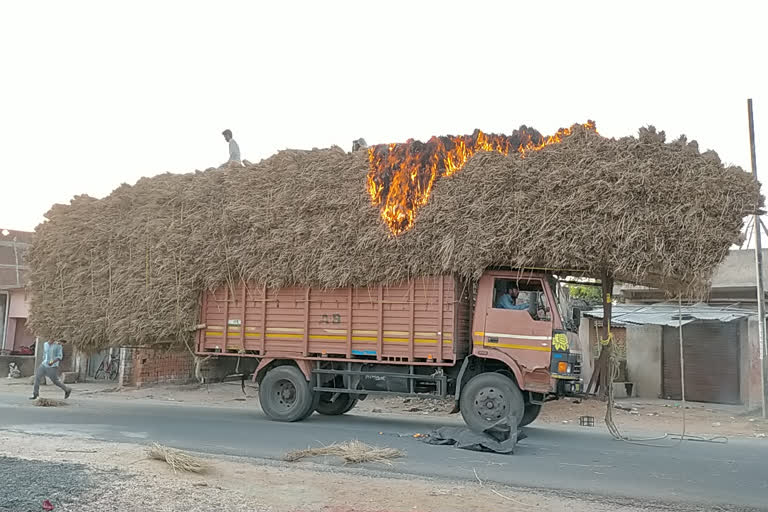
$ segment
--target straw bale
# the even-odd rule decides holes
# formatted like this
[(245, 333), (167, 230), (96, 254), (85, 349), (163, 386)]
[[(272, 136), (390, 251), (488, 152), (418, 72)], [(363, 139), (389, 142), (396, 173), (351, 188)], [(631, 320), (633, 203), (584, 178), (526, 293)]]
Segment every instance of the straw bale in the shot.
[(183, 471), (195, 473), (204, 473), (210, 469), (210, 464), (206, 461), (180, 450), (174, 449), (154, 442), (147, 450), (147, 454), (148, 458), (165, 462), (175, 471)]
[(599, 277), (606, 268), (616, 279), (690, 295), (703, 294), (714, 270), (740, 236), (743, 220), (762, 201), (757, 184), (741, 168), (724, 166), (714, 152), (702, 153), (684, 138), (666, 144), (664, 134), (650, 127), (641, 129), (638, 137), (610, 139), (580, 128), (562, 142), (526, 156), (478, 152), (458, 174), (437, 180), (428, 203), (417, 211), (413, 229), (393, 237), (366, 191), (367, 153), (347, 153), (337, 147), (313, 151), (285, 150), (257, 164), (143, 178), (132, 186), (123, 184), (102, 200), (77, 195), (69, 205), (55, 205), (38, 228), (29, 256), (32, 299), (32, 326), (40, 337), (64, 337), (86, 351), (113, 345), (152, 344), (162, 342), (187, 343), (192, 339), (201, 291), (243, 279), (260, 286), (306, 285), (328, 287), (395, 282), (413, 276), (455, 272), (466, 278), (477, 278), (489, 266), (538, 267), (576, 271)]
[(402, 457), (406, 454), (400, 450), (392, 448), (372, 446), (357, 440), (352, 440), (340, 443), (335, 443), (325, 446), (290, 451), (284, 455), (283, 460), (290, 462), (298, 461), (308, 457), (327, 456), (336, 456), (341, 458), (345, 464), (371, 463), (373, 462), (391, 465), (391, 460)]
[(68, 405), (67, 402), (61, 400), (39, 397), (33, 402), (33, 405), (43, 407), (55, 407), (64, 406)]

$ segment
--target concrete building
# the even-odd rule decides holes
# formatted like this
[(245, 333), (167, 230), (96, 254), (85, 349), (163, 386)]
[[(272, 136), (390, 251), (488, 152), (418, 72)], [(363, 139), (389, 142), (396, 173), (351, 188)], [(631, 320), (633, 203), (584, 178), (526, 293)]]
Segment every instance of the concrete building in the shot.
[[(678, 400), (682, 397), (682, 382), (680, 368), (680, 328), (682, 324), (683, 359), (685, 370), (686, 399), (692, 401), (734, 404), (759, 405), (761, 391), (750, 386), (750, 340), (747, 332), (749, 319), (754, 313), (732, 308), (711, 307), (703, 303), (679, 307), (677, 304), (662, 303), (653, 305), (615, 305), (612, 317), (613, 340), (620, 371), (617, 382), (626, 383), (632, 395), (647, 398), (659, 397)], [(603, 320), (602, 308), (583, 313), (581, 338), (586, 339), (593, 361), (599, 353), (598, 332)]]
[(25, 288), (27, 267), (24, 260), (32, 239), (33, 233), (0, 228), (0, 371), (7, 372), (9, 362), (15, 362), (25, 376), (34, 372), (34, 355), (35, 337), (27, 327), (29, 315), (29, 303)]
[(24, 258), (32, 238), (33, 233), (0, 229), (0, 350), (4, 353), (18, 352), (24, 347), (34, 346), (35, 339), (25, 325), (29, 316), (28, 299), (24, 288), (27, 268), (24, 262)]
[[(683, 357), (685, 364), (686, 399), (696, 401), (743, 404), (748, 408), (758, 407), (761, 401), (760, 368), (754, 250), (736, 250), (731, 252), (715, 273), (709, 295), (703, 303), (688, 304), (683, 307)], [(663, 290), (629, 285), (618, 285), (614, 294), (623, 305), (615, 305), (612, 325), (619, 359), (622, 363), (621, 374), (617, 381), (630, 383), (634, 396), (679, 399), (681, 385), (677, 304), (669, 304)], [(598, 349), (596, 327), (602, 325), (602, 309), (584, 312), (580, 332), (581, 349), (592, 357), (585, 357), (584, 373), (590, 377)], [(768, 262), (768, 249), (763, 256)], [(768, 284), (768, 271), (764, 278)]]

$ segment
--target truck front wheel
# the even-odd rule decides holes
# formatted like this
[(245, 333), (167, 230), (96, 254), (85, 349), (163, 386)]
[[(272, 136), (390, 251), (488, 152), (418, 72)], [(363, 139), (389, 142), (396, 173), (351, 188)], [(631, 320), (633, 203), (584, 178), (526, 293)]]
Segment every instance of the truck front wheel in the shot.
[(333, 393), (329, 392), (320, 392), (315, 394), (315, 411), (322, 415), (340, 415), (344, 414), (353, 408), (357, 402), (357, 398), (347, 393), (339, 393), (333, 400)]
[(314, 404), (314, 394), (303, 373), (297, 367), (285, 365), (276, 367), (268, 371), (259, 386), (259, 397), (262, 410), (271, 419), (276, 421), (291, 422), (302, 420), (311, 415)]
[(503, 430), (506, 425), (515, 431), (524, 413), (524, 399), (522, 393), (512, 379), (500, 373), (484, 373), (474, 377), (462, 388), (460, 399), (460, 407), (462, 415), (467, 425), (474, 431), (481, 432), (489, 429), (496, 430)]
[(542, 408), (541, 404), (526, 404), (525, 406), (524, 413), (519, 425), (521, 427), (526, 426), (535, 421), (539, 414)]

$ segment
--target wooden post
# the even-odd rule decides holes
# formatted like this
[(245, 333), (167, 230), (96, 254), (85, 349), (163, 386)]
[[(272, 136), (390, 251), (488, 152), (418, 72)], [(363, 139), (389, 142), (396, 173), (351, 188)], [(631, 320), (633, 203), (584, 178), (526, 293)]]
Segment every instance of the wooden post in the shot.
[[(206, 333), (208, 325), (203, 328), (197, 330), (197, 352), (201, 352), (205, 351), (205, 342), (207, 334)], [(207, 290), (203, 292), (200, 318), (207, 318), (207, 311), (208, 297), (211, 292)]]
[(384, 296), (384, 290), (383, 285), (378, 285), (378, 310), (377, 345), (377, 360), (382, 361), (383, 343), (383, 318)]
[(609, 360), (614, 347), (613, 341), (610, 335), (610, 330), (612, 315), (612, 304), (613, 278), (608, 276), (605, 272), (602, 281), (603, 309), (603, 326), (601, 340), (607, 340), (607, 344), (603, 345), (601, 352), (601, 358), (605, 355), (602, 378), (598, 383), (599, 389), (599, 396), (602, 400), (607, 398), (609, 382), (613, 377), (610, 367)]
[(413, 362), (415, 358), (415, 341), (414, 337), (415, 323), (415, 278), (412, 278), (409, 285), (409, 323), (410, 326), (409, 331), (409, 346), (410, 350), (409, 355), (409, 361)]
[(347, 347), (347, 358), (352, 358), (352, 346), (353, 324), (353, 288), (350, 286), (348, 290), (348, 294), (347, 298), (348, 302), (347, 307), (347, 341), (346, 339)]
[(443, 323), (444, 315), (443, 311), (444, 305), (444, 286), (445, 276), (441, 274), (439, 284), (439, 295), (438, 310), (437, 341), (438, 345), (437, 354), (437, 362), (442, 363), (444, 359), (443, 354), (443, 342), (444, 338), (443, 331)]
[(224, 321), (224, 327), (223, 331), (224, 337), (223, 342), (222, 353), (227, 353), (227, 348), (229, 329), (229, 289), (230, 291), (229, 283), (225, 286), (225, 290)]
[(303, 350), (303, 355), (308, 357), (309, 351), (309, 342), (310, 320), (310, 298), (311, 288), (307, 286), (305, 294), (305, 310), (304, 327)]
[(241, 345), (240, 350), (244, 352), (246, 348), (246, 335), (245, 331), (246, 325), (246, 311), (247, 289), (246, 281), (242, 280), (241, 281), (242, 290), (241, 295), (241, 310), (242, 312), (240, 330), (240, 339)]
[(603, 346), (600, 340), (610, 340), (610, 327), (612, 312), (612, 300), (613, 278), (605, 271), (602, 277), (603, 321), (602, 332), (598, 341), (601, 345), (600, 355), (596, 363), (594, 371), (587, 388), (587, 394), (591, 391), (594, 385), (595, 394), (599, 392), (599, 396), (602, 400), (607, 398), (608, 380), (613, 378), (609, 371), (609, 360), (613, 346), (612, 340)]
[(267, 297), (268, 289), (265, 283), (262, 289), (262, 295), (261, 320), (261, 326), (260, 347), (259, 354), (264, 355), (266, 347), (267, 319)]

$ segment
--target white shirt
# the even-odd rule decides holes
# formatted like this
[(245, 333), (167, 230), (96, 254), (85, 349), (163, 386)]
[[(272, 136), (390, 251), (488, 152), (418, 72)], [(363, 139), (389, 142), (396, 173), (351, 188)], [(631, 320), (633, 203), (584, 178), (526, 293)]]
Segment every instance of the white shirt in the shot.
[(241, 159), (239, 147), (235, 140), (232, 137), (229, 141), (229, 161), (240, 162)]

